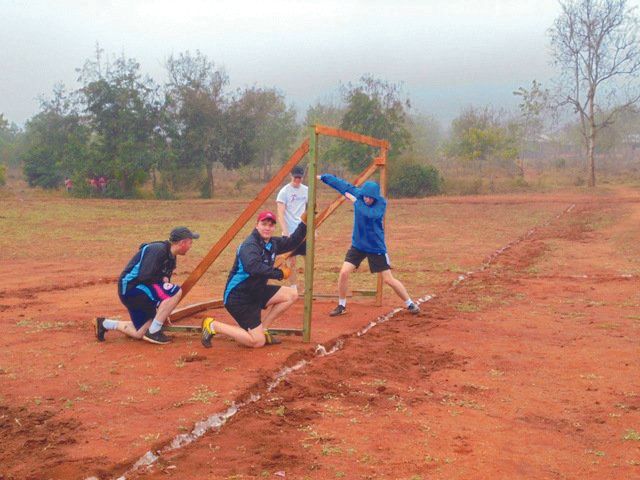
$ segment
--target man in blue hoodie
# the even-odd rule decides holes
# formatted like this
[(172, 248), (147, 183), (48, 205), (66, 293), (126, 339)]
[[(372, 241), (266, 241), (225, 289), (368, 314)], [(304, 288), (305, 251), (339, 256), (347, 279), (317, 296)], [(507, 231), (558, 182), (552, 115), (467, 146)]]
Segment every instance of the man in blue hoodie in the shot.
[(346, 314), (346, 300), (349, 276), (367, 257), (371, 273), (381, 273), (383, 281), (393, 289), (399, 297), (403, 300), (408, 311), (417, 315), (421, 310), (412, 300), (403, 284), (397, 279), (393, 277), (384, 237), (383, 219), (386, 211), (387, 202), (380, 194), (380, 187), (376, 182), (366, 181), (360, 189), (338, 177), (328, 174), (324, 174), (317, 177), (322, 181), (342, 194), (354, 204), (354, 221), (352, 237), (352, 245), (347, 253), (339, 275), (338, 289), (339, 293), (339, 302), (337, 307), (329, 313), (330, 317)]

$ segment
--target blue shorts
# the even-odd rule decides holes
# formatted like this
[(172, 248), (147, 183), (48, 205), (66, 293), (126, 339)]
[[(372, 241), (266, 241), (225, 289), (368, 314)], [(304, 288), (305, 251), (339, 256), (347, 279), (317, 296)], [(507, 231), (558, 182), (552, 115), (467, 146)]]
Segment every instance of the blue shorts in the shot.
[(147, 321), (154, 318), (156, 313), (157, 308), (161, 302), (176, 295), (180, 290), (180, 286), (170, 283), (163, 284), (154, 284), (148, 285), (144, 284), (140, 284), (135, 287), (128, 290), (125, 294), (120, 294), (121, 290), (119, 287), (119, 296), (121, 301), (127, 308), (129, 312), (131, 320), (138, 331)]

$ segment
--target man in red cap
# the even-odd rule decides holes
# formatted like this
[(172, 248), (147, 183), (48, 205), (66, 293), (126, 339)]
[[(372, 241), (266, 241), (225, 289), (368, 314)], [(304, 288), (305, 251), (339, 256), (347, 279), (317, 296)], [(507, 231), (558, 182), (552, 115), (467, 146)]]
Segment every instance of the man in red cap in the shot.
[(270, 211), (263, 211), (258, 215), (256, 227), (238, 249), (234, 264), (229, 274), (223, 297), (225, 307), (240, 326), (226, 324), (207, 317), (203, 322), (202, 345), (210, 349), (212, 337), (219, 333), (227, 335), (243, 345), (256, 348), (269, 344), (281, 343), (268, 332), (269, 326), (287, 310), (299, 298), (295, 288), (267, 284), (269, 279), (282, 280), (288, 278), (290, 270), (284, 265), (279, 268), (273, 268), (277, 255), (293, 250), (302, 242), (306, 235), (306, 218), (303, 213), (303, 220), (289, 237), (273, 237), (277, 217)]

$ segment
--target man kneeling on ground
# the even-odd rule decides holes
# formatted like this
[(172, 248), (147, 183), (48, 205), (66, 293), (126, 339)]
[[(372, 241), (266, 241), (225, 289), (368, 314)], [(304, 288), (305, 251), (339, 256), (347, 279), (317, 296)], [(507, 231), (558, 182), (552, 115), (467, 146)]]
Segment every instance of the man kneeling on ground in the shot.
[(210, 348), (212, 337), (219, 333), (228, 335), (241, 344), (249, 347), (258, 348), (268, 344), (280, 343), (268, 330), (275, 320), (291, 307), (298, 297), (297, 290), (291, 287), (272, 285), (267, 285), (268, 279), (282, 280), (288, 278), (291, 270), (284, 264), (279, 268), (273, 268), (277, 255), (291, 251), (302, 243), (306, 235), (306, 215), (304, 214), (301, 222), (290, 236), (273, 237), (277, 218), (271, 211), (264, 211), (258, 215), (255, 229), (240, 246), (226, 284), (223, 300), (225, 307), (240, 326), (226, 324), (207, 317), (203, 322), (202, 341), (203, 347)]
[(139, 250), (128, 263), (121, 275), (118, 284), (118, 291), (121, 302), (128, 308), (131, 321), (120, 321), (102, 318), (96, 319), (95, 327), (96, 335), (99, 341), (104, 341), (106, 331), (115, 330), (137, 339), (142, 339), (155, 344), (165, 344), (171, 341), (160, 329), (181, 298), (182, 292), (179, 286), (169, 282), (177, 264), (176, 257), (187, 253), (192, 245), (193, 239), (199, 238), (199, 234), (195, 233), (184, 227), (176, 227), (171, 232), (168, 241), (160, 241), (142, 244)]

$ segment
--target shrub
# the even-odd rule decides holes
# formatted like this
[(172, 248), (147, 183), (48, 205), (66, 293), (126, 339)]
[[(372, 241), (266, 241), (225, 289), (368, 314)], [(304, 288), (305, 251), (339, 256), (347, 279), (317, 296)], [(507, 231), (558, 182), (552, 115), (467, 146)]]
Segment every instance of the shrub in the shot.
[(438, 170), (434, 167), (430, 165), (426, 165), (410, 160), (396, 162), (390, 169), (388, 189), (390, 195), (396, 198), (409, 197), (423, 197), (440, 193), (442, 185), (442, 179)]
[(2, 186), (6, 184), (6, 170), (7, 170), (5, 165), (0, 164), (0, 186)]
[(476, 178), (454, 177), (447, 177), (443, 184), (443, 190), (446, 195), (477, 195), (483, 193), (483, 182), (481, 178)]
[(163, 200), (174, 200), (177, 198), (173, 192), (172, 193), (166, 183), (162, 183), (154, 189), (154, 195), (156, 199)]

